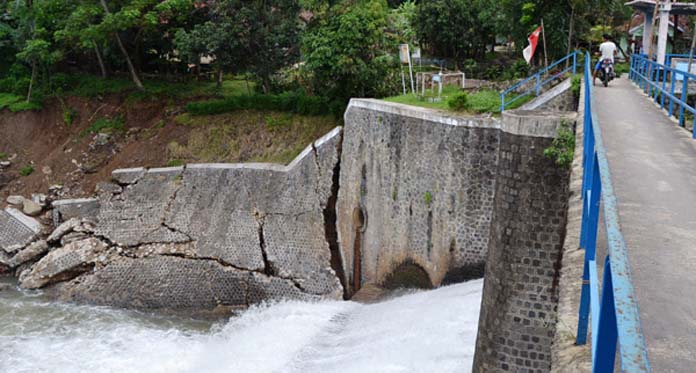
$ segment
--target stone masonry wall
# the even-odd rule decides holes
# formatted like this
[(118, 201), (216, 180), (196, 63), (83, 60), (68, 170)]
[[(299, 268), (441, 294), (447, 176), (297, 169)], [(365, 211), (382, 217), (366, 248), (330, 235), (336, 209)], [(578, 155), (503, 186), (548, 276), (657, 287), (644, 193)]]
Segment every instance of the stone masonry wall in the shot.
[(495, 171), (498, 158), (498, 135), (497, 122), (490, 118), (466, 118), (450, 116), (443, 113), (375, 100), (353, 100), (345, 116), (344, 138), (338, 204), (338, 234), (349, 293), (357, 291), (363, 283), (379, 284), (400, 265), (410, 261), (428, 272), (432, 285), (437, 286), (443, 282), (481, 277), (486, 256), (493, 205)]
[(214, 311), (247, 306), (261, 301), (285, 298), (296, 299), (341, 298), (344, 291), (332, 266), (331, 242), (327, 241), (327, 230), (332, 231), (332, 221), (326, 222), (325, 212), (335, 191), (334, 173), (340, 157), (341, 129), (337, 128), (310, 146), (288, 166), (259, 164), (190, 165), (178, 168), (117, 170), (112, 174), (117, 185), (101, 185), (97, 218), (90, 222), (70, 220), (48, 240), (53, 247), (48, 255), (19, 277), (24, 288), (45, 288), (60, 298), (95, 304), (135, 308)]
[[(559, 167), (542, 153), (553, 142), (551, 137), (516, 136), (502, 132), (500, 144), (500, 157), (497, 170), (495, 206), (493, 216), (474, 366), (474, 372), (512, 371), (547, 372), (551, 367), (551, 346), (555, 331), (558, 291), (558, 281), (565, 228), (568, 193), (568, 170)], [(504, 114), (503, 121), (523, 126), (544, 126), (561, 122), (562, 118), (546, 113), (511, 112)]]
[[(490, 229), (497, 229), (497, 224), (509, 224), (494, 201), (504, 198), (521, 198), (503, 195), (508, 191), (497, 186), (511, 172), (517, 177), (525, 173), (558, 172), (556, 166), (543, 155), (543, 151), (552, 141), (562, 120), (559, 113), (536, 111), (507, 112), (502, 121), (495, 118), (454, 116), (448, 113), (374, 100), (353, 100), (346, 112), (339, 195), (337, 206), (339, 241), (348, 293), (354, 293), (363, 285), (379, 285), (404, 264), (414, 264), (424, 270), (433, 286), (482, 276), (489, 250), (499, 250), (501, 243)], [(561, 224), (565, 221), (529, 221), (531, 212), (521, 210), (520, 224)], [(534, 238), (545, 244), (563, 242), (558, 236), (544, 234)], [(536, 205), (532, 208), (552, 208), (551, 215), (565, 212), (563, 205)], [(533, 261), (534, 265), (553, 270), (555, 263), (543, 262)], [(511, 163), (506, 158), (512, 153), (521, 159), (521, 164)], [(525, 188), (538, 188), (536, 181), (525, 179)], [(540, 190), (528, 190), (522, 199)], [(542, 183), (559, 182), (546, 178), (541, 178)], [(509, 149), (516, 140), (521, 143)], [(553, 185), (564, 191), (564, 185)], [(528, 146), (535, 146), (531, 154)], [(492, 219), (497, 211), (498, 220)]]

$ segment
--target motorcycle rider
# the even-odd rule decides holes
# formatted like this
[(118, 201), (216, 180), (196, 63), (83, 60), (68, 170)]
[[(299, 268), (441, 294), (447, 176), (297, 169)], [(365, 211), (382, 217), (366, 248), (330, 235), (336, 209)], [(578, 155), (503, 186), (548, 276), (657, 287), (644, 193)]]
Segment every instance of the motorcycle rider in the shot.
[(615, 43), (611, 41), (611, 36), (607, 34), (603, 34), (603, 42), (600, 46), (599, 49), (601, 53), (601, 56), (595, 68), (593, 75), (593, 85), (595, 84), (597, 75), (601, 68), (602, 62), (607, 59), (611, 60), (612, 64), (614, 63), (614, 58), (617, 53), (618, 48)]

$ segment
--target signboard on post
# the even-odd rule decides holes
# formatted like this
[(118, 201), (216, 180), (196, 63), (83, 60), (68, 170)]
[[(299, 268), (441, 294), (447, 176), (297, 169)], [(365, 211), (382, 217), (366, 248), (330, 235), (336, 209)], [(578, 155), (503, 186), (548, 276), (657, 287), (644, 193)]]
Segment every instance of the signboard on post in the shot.
[(402, 64), (409, 64), (410, 62), (410, 56), (409, 45), (407, 44), (401, 44), (399, 48), (401, 48), (399, 50), (400, 60)]
[(412, 67), (410, 49), (408, 44), (401, 44), (399, 47), (400, 60), (402, 64), (408, 64), (409, 68), (410, 81), (411, 85), (411, 90), (415, 95), (415, 90), (414, 85)]

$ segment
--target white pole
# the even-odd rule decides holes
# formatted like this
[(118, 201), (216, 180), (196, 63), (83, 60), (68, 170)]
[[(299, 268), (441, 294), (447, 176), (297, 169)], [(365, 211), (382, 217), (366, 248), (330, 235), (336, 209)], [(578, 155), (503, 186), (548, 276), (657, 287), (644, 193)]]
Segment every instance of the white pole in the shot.
[(414, 87), (414, 81), (412, 65), (412, 58), (411, 56), (410, 49), (409, 47), (408, 59), (409, 71), (411, 87), (412, 94), (416, 95), (416, 91)]
[(689, 59), (688, 68), (687, 72), (691, 73), (691, 69), (694, 55), (694, 48), (696, 48), (696, 23), (694, 23), (694, 34), (692, 39), (691, 48), (689, 54)]
[(403, 93), (405, 96), (407, 92), (406, 91), (405, 76), (403, 66), (402, 64), (401, 71), (402, 83), (403, 89)]
[(657, 58), (657, 64), (665, 64), (667, 41), (669, 29), (669, 16), (671, 9), (672, 5), (670, 0), (666, 0), (660, 12), (658, 35)]

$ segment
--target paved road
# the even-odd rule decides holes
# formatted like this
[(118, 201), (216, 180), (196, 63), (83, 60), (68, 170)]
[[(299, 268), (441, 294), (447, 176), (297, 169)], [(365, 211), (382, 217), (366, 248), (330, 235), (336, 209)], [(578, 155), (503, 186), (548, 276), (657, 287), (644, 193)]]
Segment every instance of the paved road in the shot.
[(648, 356), (654, 372), (696, 372), (696, 140), (691, 139), (691, 134), (680, 128), (644, 94), (627, 79), (618, 79), (605, 88), (599, 85), (595, 86), (595, 109), (600, 123), (619, 206), (620, 221), (627, 245), (640, 309), (640, 314), (648, 348)]

